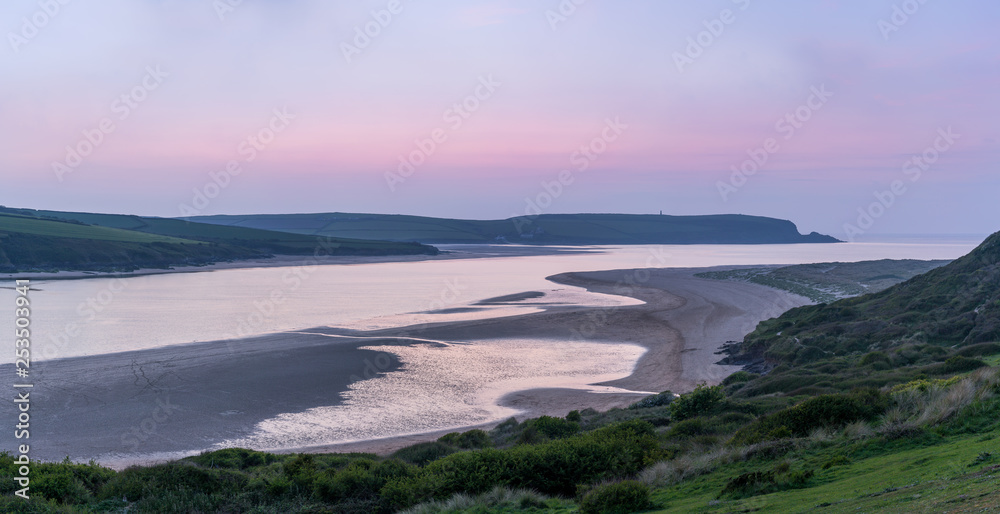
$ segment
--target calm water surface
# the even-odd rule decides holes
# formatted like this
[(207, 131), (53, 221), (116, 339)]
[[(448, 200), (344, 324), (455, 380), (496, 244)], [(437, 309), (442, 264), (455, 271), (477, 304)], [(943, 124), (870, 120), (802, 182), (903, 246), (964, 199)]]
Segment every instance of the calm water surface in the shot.
[[(848, 262), (883, 258), (954, 259), (970, 251), (978, 242), (940, 243), (862, 243), (840, 244), (638, 246), (588, 248), (586, 253), (532, 256), (227, 270), (107, 279), (33, 281), (34, 359), (39, 360), (108, 353), (324, 326), (373, 329), (427, 322), (525, 313), (538, 309), (527, 302), (521, 307), (493, 307), (473, 312), (442, 314), (433, 312), (464, 307), (487, 298), (527, 291), (542, 291), (550, 295), (535, 302), (560, 302), (593, 305), (623, 305), (635, 300), (595, 294), (549, 282), (544, 277), (563, 272), (645, 267), (689, 267), (760, 264), (793, 264), (832, 261)], [(469, 253), (491, 252), (489, 247), (443, 246), (446, 250)], [(8, 334), (13, 327), (12, 315), (0, 317), (0, 331)], [(12, 362), (12, 352), (0, 352), (0, 363)], [(2, 289), (0, 297), (13, 297), (13, 290)]]

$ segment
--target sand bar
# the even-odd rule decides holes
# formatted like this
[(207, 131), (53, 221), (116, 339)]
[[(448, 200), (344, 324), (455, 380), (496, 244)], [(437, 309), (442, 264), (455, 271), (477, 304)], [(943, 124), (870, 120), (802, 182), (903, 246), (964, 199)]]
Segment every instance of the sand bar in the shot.
[[(736, 368), (717, 365), (716, 351), (723, 342), (740, 338), (760, 321), (809, 302), (805, 298), (755, 284), (706, 280), (692, 276), (701, 269), (656, 269), (570, 273), (549, 277), (553, 281), (602, 293), (628, 295), (646, 303), (614, 307), (545, 306), (543, 312), (492, 319), (462, 321), (361, 332), (331, 328), (321, 328), (228, 341), (198, 343), (124, 353), (39, 362), (33, 370), (32, 436), (34, 457), (45, 460), (98, 458), (109, 463), (115, 454), (170, 454), (196, 451), (248, 433), (256, 423), (282, 413), (338, 404), (350, 381), (396, 370), (400, 363), (389, 353), (360, 349), (369, 345), (407, 345), (419, 341), (457, 342), (517, 337), (614, 343), (634, 343), (647, 349), (630, 376), (603, 384), (633, 391), (688, 391), (701, 382), (716, 383)], [(500, 403), (522, 410), (521, 418), (546, 414), (563, 416), (570, 410), (590, 407), (602, 410), (627, 405), (644, 396), (640, 394), (602, 394), (573, 389), (545, 388), (511, 391)], [(362, 451), (384, 453), (461, 428), (457, 427), (442, 431), (345, 444), (290, 448), (285, 451)], [(14, 403), (4, 402), (4, 417), (14, 420)], [(0, 442), (5, 448), (16, 444), (10, 434), (2, 433)], [(0, 366), (0, 373), (13, 373), (7, 366)]]

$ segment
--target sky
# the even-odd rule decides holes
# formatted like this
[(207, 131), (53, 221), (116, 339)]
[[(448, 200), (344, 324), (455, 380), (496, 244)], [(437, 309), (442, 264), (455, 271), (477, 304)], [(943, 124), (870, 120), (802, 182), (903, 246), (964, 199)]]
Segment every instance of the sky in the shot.
[(303, 0), (39, 0), (0, 3), (0, 198), (9, 207), (172, 216), (208, 214), (323, 212), (392, 213), (493, 220), (527, 214), (597, 212), (688, 214), (740, 213), (790, 219), (804, 232), (817, 231), (847, 240), (880, 234), (988, 234), (1000, 229), (1000, 99), (1000, 3), (989, 0), (690, 0), (511, 0), (507, 1)]

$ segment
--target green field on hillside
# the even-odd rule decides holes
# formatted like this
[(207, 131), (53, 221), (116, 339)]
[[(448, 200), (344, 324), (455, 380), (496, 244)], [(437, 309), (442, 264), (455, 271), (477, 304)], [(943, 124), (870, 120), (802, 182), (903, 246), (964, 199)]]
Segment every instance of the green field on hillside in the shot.
[(43, 219), (0, 213), (0, 233), (19, 233), (55, 237), (138, 243), (150, 243), (199, 244), (199, 242), (164, 235), (150, 234), (101, 226), (91, 226), (48, 219)]
[(951, 261), (887, 260), (867, 261), (852, 263), (822, 263), (775, 267), (752, 267), (723, 271), (698, 272), (697, 277), (712, 279), (751, 282), (788, 291), (821, 303), (877, 292), (946, 264)]
[(298, 255), (395, 255), (436, 254), (437, 250), (430, 246), (413, 243), (330, 238), (248, 228), (227, 227), (166, 218), (154, 218), (125, 215), (41, 211), (0, 207), (0, 272), (76, 270), (101, 271), (128, 271), (140, 268), (165, 268), (174, 266), (203, 265), (215, 262), (269, 257), (275, 254)]

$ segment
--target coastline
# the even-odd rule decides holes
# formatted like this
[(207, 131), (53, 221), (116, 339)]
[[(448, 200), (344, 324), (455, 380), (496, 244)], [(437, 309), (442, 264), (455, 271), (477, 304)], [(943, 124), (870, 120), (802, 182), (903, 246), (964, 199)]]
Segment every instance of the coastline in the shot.
[[(700, 383), (716, 384), (741, 367), (720, 365), (718, 351), (726, 341), (740, 339), (761, 321), (777, 316), (791, 308), (812, 303), (808, 299), (788, 292), (755, 284), (717, 281), (695, 277), (695, 273), (711, 270), (732, 269), (737, 265), (711, 268), (681, 268), (651, 269), (642, 286), (627, 286), (628, 296), (647, 302), (642, 305), (592, 309), (581, 312), (542, 313), (526, 315), (530, 323), (520, 317), (424, 327), (423, 338), (465, 334), (474, 326), (483, 332), (508, 335), (525, 328), (552, 335), (561, 330), (568, 336), (573, 328), (602, 319), (603, 326), (596, 328), (591, 340), (600, 341), (620, 330), (619, 342), (631, 342), (648, 348), (630, 375), (621, 379), (594, 384), (632, 390), (687, 392)], [(543, 415), (563, 417), (571, 410), (593, 408), (601, 411), (624, 407), (648, 395), (644, 393), (629, 394), (599, 393), (570, 389), (541, 388), (510, 392), (499, 403), (523, 411), (514, 418), (520, 421)], [(385, 455), (409, 445), (435, 440), (446, 433), (476, 429), (490, 430), (500, 422), (494, 422), (425, 433), (361, 441), (286, 449), (278, 453), (364, 452)], [(608, 294), (624, 294), (622, 283), (645, 275), (638, 269), (559, 274), (548, 278), (554, 282)]]
[(413, 255), (359, 256), (322, 256), (277, 254), (272, 257), (219, 262), (200, 266), (179, 266), (168, 268), (143, 268), (131, 271), (104, 272), (98, 271), (63, 270), (55, 272), (39, 272), (31, 271), (11, 273), (0, 273), (0, 280), (26, 279), (31, 280), (72, 280), (94, 278), (112, 278), (181, 273), (193, 273), (235, 269), (266, 268), (325, 265), (344, 265), (439, 260), (569, 254), (589, 251), (567, 247), (551, 247), (519, 245), (438, 245), (442, 252), (436, 255), (419, 254)]
[[(686, 392), (699, 383), (716, 383), (738, 367), (718, 365), (716, 352), (725, 341), (743, 337), (756, 323), (809, 301), (786, 292), (754, 284), (700, 279), (692, 275), (706, 268), (571, 272), (549, 277), (555, 283), (583, 287), (590, 291), (634, 297), (645, 304), (610, 307), (548, 306), (541, 312), (498, 318), (449, 322), (361, 332), (327, 327), (234, 340), (192, 344), (114, 354), (38, 362), (39, 385), (33, 393), (38, 396), (39, 440), (50, 442), (42, 459), (101, 457), (100, 462), (137, 448), (141, 454), (193, 451), (247, 434), (257, 423), (284, 412), (300, 412), (314, 407), (338, 405), (351, 382), (399, 369), (400, 362), (389, 352), (360, 349), (372, 345), (411, 345), (414, 340), (462, 343), (508, 338), (527, 338), (612, 344), (631, 343), (647, 349), (629, 376), (599, 384), (641, 393), (596, 393), (578, 389), (536, 388), (507, 392), (499, 404), (519, 410), (518, 419), (547, 415), (564, 416), (570, 409), (623, 407), (654, 391)], [(363, 451), (381, 454), (469, 427), (458, 426), (423, 433), (325, 445), (290, 445), (279, 452)], [(489, 428), (500, 421), (470, 427)], [(621, 286), (630, 281), (641, 285)]]

